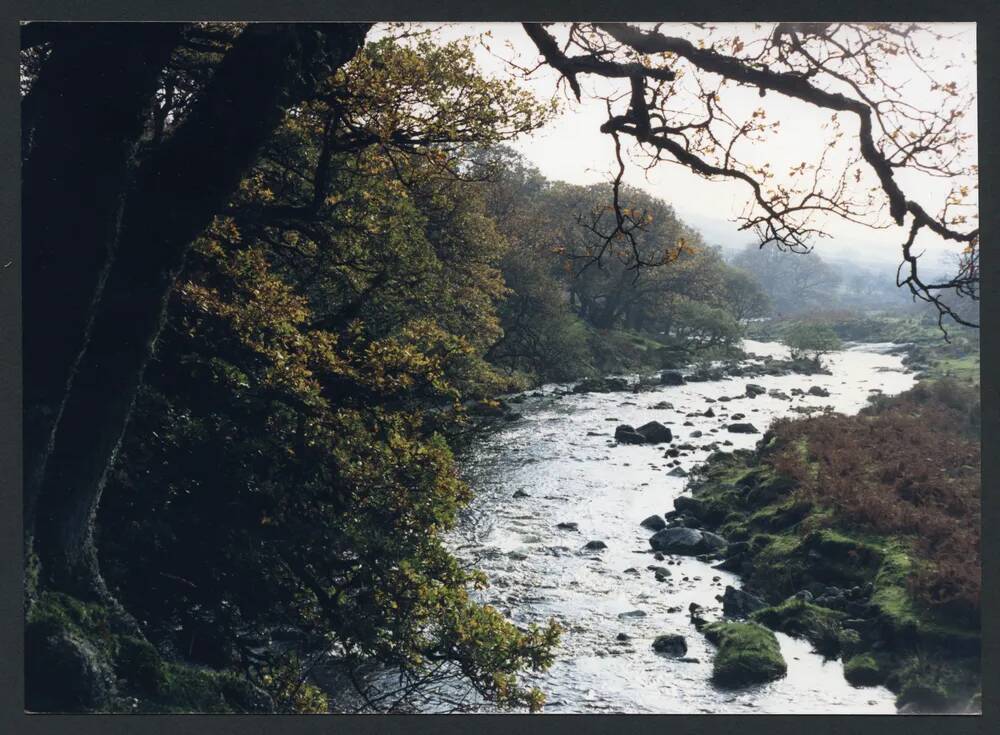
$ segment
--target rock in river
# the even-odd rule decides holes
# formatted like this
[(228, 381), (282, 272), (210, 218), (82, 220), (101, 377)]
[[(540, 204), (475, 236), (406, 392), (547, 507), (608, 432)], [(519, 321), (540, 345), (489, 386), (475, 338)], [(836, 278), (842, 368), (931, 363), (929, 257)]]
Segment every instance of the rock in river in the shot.
[(745, 387), (745, 392), (747, 396), (752, 398), (758, 395), (764, 394), (768, 391), (762, 386), (757, 384), (749, 383)]
[(688, 555), (693, 556), (717, 550), (726, 546), (726, 541), (722, 537), (712, 533), (686, 527), (669, 527), (659, 531), (650, 538), (650, 545), (654, 550), (672, 554)]
[(617, 427), (615, 431), (615, 440), (620, 443), (631, 444), (641, 444), (646, 443), (647, 439), (644, 435), (637, 433), (635, 429), (629, 425), (622, 424)]
[(672, 433), (670, 429), (657, 421), (651, 421), (637, 428), (635, 432), (645, 437), (648, 442), (653, 443), (667, 443), (672, 441)]
[(819, 397), (829, 397), (830, 395), (829, 391), (819, 386), (813, 386), (809, 388), (808, 393), (811, 395)]
[(608, 547), (605, 542), (598, 540), (592, 540), (586, 544), (584, 548), (591, 551), (602, 550)]
[(659, 531), (666, 527), (666, 522), (660, 515), (652, 515), (642, 520), (640, 524), (641, 526), (654, 531)]
[(761, 432), (751, 423), (734, 423), (727, 426), (727, 430), (732, 433), (756, 434)]
[(755, 683), (763, 683), (783, 677), (787, 671), (787, 665), (782, 655), (776, 638), (772, 632), (762, 626), (751, 623), (714, 623), (704, 628), (705, 636), (718, 647), (713, 666), (713, 679), (717, 685), (729, 687), (740, 687)]
[(676, 657), (684, 656), (687, 652), (687, 645), (684, 636), (677, 634), (664, 634), (656, 637), (652, 643), (652, 647), (654, 651)]

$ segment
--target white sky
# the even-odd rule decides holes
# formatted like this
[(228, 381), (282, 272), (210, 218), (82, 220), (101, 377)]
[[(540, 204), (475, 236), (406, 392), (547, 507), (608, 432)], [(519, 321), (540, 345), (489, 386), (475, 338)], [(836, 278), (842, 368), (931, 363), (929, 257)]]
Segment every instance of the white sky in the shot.
[[(512, 144), (548, 178), (582, 184), (608, 181), (614, 164), (612, 139), (598, 130), (607, 115), (603, 101), (592, 97), (596, 93), (627, 89), (627, 81), (580, 76), (585, 98), (578, 104), (563, 86), (560, 95), (562, 112), (544, 128)], [(626, 181), (668, 201), (688, 223), (702, 230), (707, 241), (731, 244), (753, 241), (753, 233), (739, 233), (732, 221), (748, 201), (749, 189), (738, 182), (702, 179), (681, 166), (659, 163), (648, 176), (638, 165), (628, 166)], [(724, 105), (739, 115), (748, 114), (757, 107), (764, 106), (770, 119), (781, 119), (780, 135), (750, 155), (764, 156), (756, 162), (770, 161), (775, 169), (804, 160), (817, 160), (815, 153), (828, 137), (820, 126), (830, 115), (810, 105), (772, 93), (760, 101), (755, 90), (727, 89)], [(510, 59), (525, 67), (535, 67), (538, 52), (518, 23), (466, 23), (441, 26), (435, 36), (441, 40), (490, 32), (486, 47), (476, 48), (481, 67), (490, 75), (505, 76), (511, 72), (502, 59)], [(873, 229), (831, 217), (823, 225), (833, 238), (816, 240), (816, 251), (825, 258), (847, 257), (884, 264), (898, 263), (904, 228)], [(934, 24), (955, 39), (935, 44), (935, 63), (954, 65), (948, 77), (975, 92), (975, 24)], [(921, 203), (932, 214), (937, 213), (950, 185), (945, 181), (898, 171), (898, 179), (907, 195)], [(559, 73), (544, 65), (522, 83), (543, 99), (555, 93)], [(927, 259), (954, 250), (931, 234), (922, 234), (918, 242), (928, 250)], [(748, 39), (761, 35), (751, 24), (717, 24), (720, 35), (735, 32)], [(921, 80), (906, 78), (906, 89), (915, 105), (929, 99), (927, 90), (919, 86)], [(692, 37), (691, 27), (680, 24), (664, 24), (664, 33)], [(963, 122), (970, 133), (975, 133), (976, 112), (973, 108)], [(863, 178), (861, 185), (872, 185), (873, 179)], [(559, 36), (558, 25), (550, 29)], [(844, 125), (848, 135), (854, 129)]]

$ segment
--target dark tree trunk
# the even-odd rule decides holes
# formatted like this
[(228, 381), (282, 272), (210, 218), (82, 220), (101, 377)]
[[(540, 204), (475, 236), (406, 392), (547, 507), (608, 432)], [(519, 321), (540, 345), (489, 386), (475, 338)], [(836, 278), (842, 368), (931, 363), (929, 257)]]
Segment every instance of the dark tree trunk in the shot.
[[(102, 286), (119, 223), (124, 192), (159, 74), (179, 37), (179, 25), (112, 23), (77, 25), (72, 36), (57, 36), (52, 50), (22, 106), (22, 189), (23, 319), (26, 326), (23, 342), (24, 387), (25, 529), (31, 533), (35, 505), (53, 433), (77, 361), (85, 343), (89, 320)], [(39, 36), (52, 24), (34, 23), (26, 27)]]
[(314, 90), (317, 68), (327, 75), (354, 56), (362, 42), (368, 26), (354, 24), (304, 25), (250, 25), (226, 56), (193, 109), (175, 133), (141, 165), (125, 202), (116, 256), (95, 313), (92, 330), (57, 428), (39, 499), (36, 527), (37, 548), (46, 580), (58, 588), (83, 596), (107, 596), (98, 569), (93, 536), (94, 518), (108, 470), (114, 461), (143, 373), (163, 321), (167, 299), (190, 245), (223, 207), (264, 142), (280, 122), (288, 106)]

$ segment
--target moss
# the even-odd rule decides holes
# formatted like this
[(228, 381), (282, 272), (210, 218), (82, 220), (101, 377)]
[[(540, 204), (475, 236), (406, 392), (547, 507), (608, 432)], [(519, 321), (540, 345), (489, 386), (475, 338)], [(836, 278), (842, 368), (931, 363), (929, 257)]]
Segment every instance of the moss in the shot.
[(769, 534), (757, 534), (751, 538), (750, 548), (753, 559), (752, 587), (765, 591), (771, 596), (785, 597), (801, 589), (803, 581), (807, 576), (803, 555), (799, 553), (801, 548), (801, 541), (797, 536), (790, 534), (773, 535)]
[(713, 623), (705, 628), (706, 637), (719, 647), (713, 663), (713, 681), (724, 687), (738, 687), (750, 684), (767, 682), (784, 676), (788, 670), (776, 638), (770, 630), (754, 623)]
[(885, 679), (885, 675), (874, 656), (870, 654), (860, 654), (852, 657), (844, 663), (844, 675), (846, 680), (854, 686), (874, 686), (883, 683)]
[(116, 673), (130, 685), (142, 692), (153, 694), (159, 691), (165, 679), (163, 663), (157, 650), (148, 641), (130, 636), (122, 636), (118, 642), (118, 654), (115, 661)]
[(752, 514), (747, 521), (748, 525), (754, 529), (766, 531), (779, 531), (791, 529), (808, 516), (813, 507), (811, 502), (796, 500), (788, 500), (778, 504), (768, 505)]
[(752, 614), (752, 619), (769, 627), (792, 635), (812, 638), (825, 634), (829, 631), (839, 631), (840, 623), (847, 617), (845, 613), (820, 606), (792, 597), (777, 605), (759, 610)]
[(142, 638), (112, 632), (108, 611), (102, 605), (83, 602), (68, 595), (46, 591), (40, 594), (29, 610), (26, 627), (26, 692), (29, 709), (34, 711), (177, 712), (223, 713), (269, 711), (273, 706), (266, 695), (236, 673), (198, 668), (175, 662), (165, 662), (152, 644)]

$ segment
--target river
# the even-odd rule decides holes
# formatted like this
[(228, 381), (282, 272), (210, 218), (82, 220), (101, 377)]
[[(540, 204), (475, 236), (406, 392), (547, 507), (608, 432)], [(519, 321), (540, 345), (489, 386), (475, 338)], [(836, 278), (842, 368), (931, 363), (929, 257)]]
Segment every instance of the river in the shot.
[[(874, 390), (896, 395), (915, 383), (886, 345), (851, 345), (824, 358), (831, 375), (736, 378), (659, 388), (651, 392), (560, 395), (566, 385), (548, 385), (516, 407), (523, 417), (485, 436), (458, 458), (476, 497), (448, 541), (458, 556), (486, 572), (491, 583), (481, 598), (502, 610), (519, 626), (557, 618), (565, 628), (555, 662), (549, 670), (526, 678), (547, 693), (546, 713), (895, 713), (894, 696), (882, 687), (854, 688), (843, 679), (841, 661), (824, 661), (807, 642), (777, 633), (789, 669), (786, 677), (772, 683), (735, 690), (717, 689), (710, 681), (714, 648), (690, 624), (687, 608), (692, 601), (708, 608), (709, 617), (722, 615), (717, 597), (727, 585), (740, 586), (740, 578), (691, 557), (668, 557), (672, 577), (660, 583), (646, 567), (654, 562), (648, 540), (651, 532), (638, 525), (643, 518), (672, 510), (674, 498), (685, 491), (686, 479), (672, 475), (662, 446), (613, 444), (617, 424), (640, 425), (656, 419), (674, 431), (673, 446), (690, 442), (698, 448), (678, 458), (684, 471), (706, 459), (709, 441), (732, 441), (725, 449), (752, 448), (761, 435), (733, 434), (724, 429), (738, 412), (763, 432), (776, 417), (796, 416), (793, 406), (830, 406), (843, 413), (857, 413)], [(709, 404), (706, 399), (743, 396), (747, 381), (790, 393), (792, 388), (825, 387), (830, 397), (796, 396), (790, 402), (765, 395)], [(652, 639), (667, 632), (687, 637), (689, 663), (653, 652)], [(778, 344), (747, 341), (744, 349), (761, 356), (787, 357), (786, 348)], [(582, 548), (591, 540), (605, 541), (607, 548), (593, 553)], [(716, 418), (688, 417), (712, 405)], [(558, 529), (563, 522), (577, 523), (577, 531)], [(422, 704), (423, 711), (436, 711), (432, 699)], [(673, 409), (654, 408), (666, 400)]]

